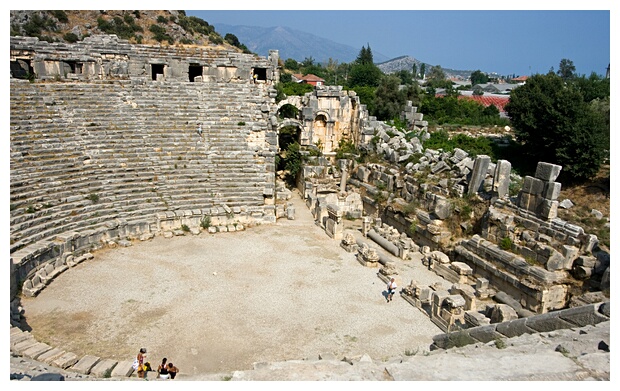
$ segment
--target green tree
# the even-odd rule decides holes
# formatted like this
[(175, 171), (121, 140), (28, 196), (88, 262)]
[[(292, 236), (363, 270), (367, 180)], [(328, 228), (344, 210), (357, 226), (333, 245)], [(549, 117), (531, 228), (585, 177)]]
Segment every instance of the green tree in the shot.
[(476, 85), (477, 84), (483, 84), (488, 83), (489, 78), (488, 77), (488, 76), (479, 70), (475, 70), (477, 71), (472, 72), (470, 78), (472, 86)]
[(240, 46), (240, 42), (236, 35), (229, 33), (227, 33), (224, 38), (225, 41), (232, 45), (236, 47), (238, 47)]
[(582, 93), (585, 101), (589, 102), (595, 99), (604, 99), (610, 96), (610, 79), (604, 78), (593, 72), (587, 79), (584, 75), (571, 79), (571, 81)]
[(576, 69), (572, 61), (568, 59), (563, 59), (560, 61), (559, 68), (557, 72), (557, 73), (564, 81), (571, 79), (575, 76), (574, 73)]
[(371, 50), (369, 46), (362, 48), (357, 58), (354, 62), (351, 68), (348, 83), (351, 87), (364, 86), (377, 87), (383, 74), (379, 68), (374, 64)]
[(369, 113), (374, 113), (375, 107), (375, 88), (368, 86), (357, 86), (352, 88), (356, 93), (360, 100), (360, 103), (366, 105), (367, 109), (368, 109)]
[(294, 71), (298, 71), (300, 66), (298, 62), (295, 60), (291, 58), (288, 58), (284, 63), (284, 67), (287, 69)]
[(403, 91), (399, 91), (400, 78), (395, 75), (388, 75), (383, 77), (375, 92), (375, 104), (374, 115), (380, 120), (386, 121), (398, 118), (405, 105), (406, 97)]
[(431, 67), (431, 69), (428, 76), (429, 81), (442, 81), (446, 79), (446, 75), (440, 65), (436, 65), (436, 66)]
[(583, 99), (583, 94), (571, 83), (565, 83), (562, 77), (550, 72), (546, 75), (535, 75), (529, 78), (526, 84), (515, 89), (511, 93), (510, 101), (504, 108), (511, 119), (517, 139), (523, 143), (526, 151), (534, 162), (543, 161), (563, 166), (562, 176), (569, 180), (584, 180), (593, 176), (597, 173), (609, 149), (609, 136), (604, 115)]
[(407, 85), (411, 84), (413, 83), (413, 79), (412, 74), (405, 69), (404, 69), (395, 73), (400, 79), (400, 84)]
[(412, 69), (412, 73), (414, 81), (415, 80), (417, 80), (417, 75), (418, 77), (417, 72), (418, 72), (417, 65), (418, 64), (414, 63)]
[(374, 62), (372, 52), (368, 44), (367, 43), (367, 47), (362, 47), (355, 61), (356, 63), (361, 64), (374, 64)]
[(426, 65), (425, 63), (422, 63), (420, 67), (420, 76), (423, 81), (425, 79)]
[(373, 64), (356, 64), (352, 66), (350, 73), (348, 82), (350, 86), (354, 87), (359, 86), (365, 86), (374, 87), (378, 86), (381, 78), (383, 74), (379, 68)]

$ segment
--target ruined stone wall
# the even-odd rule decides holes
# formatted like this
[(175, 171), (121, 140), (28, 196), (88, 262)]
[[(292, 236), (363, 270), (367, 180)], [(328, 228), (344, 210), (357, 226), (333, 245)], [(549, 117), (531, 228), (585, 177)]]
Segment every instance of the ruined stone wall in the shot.
[(368, 117), (368, 113), (364, 106), (360, 104), (359, 99), (353, 91), (343, 91), (341, 86), (325, 86), (316, 88), (313, 92), (307, 93), (302, 97), (292, 96), (279, 103), (278, 108), (288, 103), (300, 109), (299, 118), (292, 122), (288, 119), (288, 124), (299, 126), (301, 132), (300, 137), (300, 144), (304, 146), (313, 145), (321, 145), (321, 152), (331, 154), (339, 145), (340, 140), (348, 140), (358, 144), (360, 137), (360, 130)]
[(63, 43), (50, 43), (31, 37), (11, 37), (10, 52), (11, 63), (28, 61), (38, 80), (55, 79), (102, 80), (127, 79), (154, 79), (153, 72), (161, 68), (161, 80), (174, 81), (190, 81), (190, 65), (200, 70), (201, 78), (193, 81), (229, 81), (234, 80), (249, 81), (255, 68), (265, 69), (266, 79), (269, 83), (277, 82), (279, 75), (277, 71), (277, 51), (273, 51), (268, 59), (247, 54), (207, 47), (195, 47), (154, 45), (135, 45), (111, 35), (96, 35), (73, 44)]
[[(587, 233), (580, 227), (557, 218), (545, 204), (557, 207), (560, 183), (553, 182), (561, 167), (540, 162), (537, 177), (528, 177), (519, 196), (510, 198), (508, 192), (511, 179), (509, 162), (501, 160), (493, 164), (487, 156), (478, 156), (472, 160), (462, 149), (449, 153), (427, 149), (416, 162), (407, 163), (403, 169), (396, 166), (369, 164), (356, 166), (348, 183), (361, 192), (365, 212), (411, 237), (417, 245), (449, 253), (452, 261), (466, 263), (474, 272), (475, 276), (486, 279), (493, 288), (511, 296), (527, 310), (542, 313), (563, 308), (572, 295), (580, 290), (584, 280), (596, 288), (599, 278), (601, 290), (609, 286), (609, 253), (598, 249), (596, 236)], [(397, 146), (396, 137), (389, 137), (383, 150), (391, 149), (390, 155), (407, 151)], [(466, 208), (484, 207), (484, 214), (478, 212), (477, 220), (470, 220), (473, 212)], [(478, 232), (480, 235), (468, 236), (467, 232)], [(531, 207), (524, 207), (524, 198)], [(380, 135), (377, 147), (383, 141)], [(478, 206), (469, 205), (474, 200)], [(595, 277), (597, 281), (588, 280)]]

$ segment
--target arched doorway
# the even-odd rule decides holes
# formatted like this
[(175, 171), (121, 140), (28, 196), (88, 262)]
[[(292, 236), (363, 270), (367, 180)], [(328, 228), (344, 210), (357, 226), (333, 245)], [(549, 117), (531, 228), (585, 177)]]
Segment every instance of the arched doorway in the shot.
[(332, 135), (329, 134), (327, 123), (327, 118), (325, 114), (320, 114), (315, 117), (312, 127), (313, 139), (313, 143), (318, 146), (321, 152), (330, 151), (332, 150)]
[(276, 156), (276, 172), (281, 171), (285, 173), (283, 178), (289, 187), (295, 187), (297, 178), (301, 170), (302, 164), (302, 158), (300, 142), (301, 134), (301, 126), (290, 121), (289, 124), (281, 127), (278, 132), (278, 144), (279, 148), (278, 153)]
[(291, 104), (283, 104), (278, 110), (277, 115), (279, 119), (299, 119), (299, 109), (295, 106)]

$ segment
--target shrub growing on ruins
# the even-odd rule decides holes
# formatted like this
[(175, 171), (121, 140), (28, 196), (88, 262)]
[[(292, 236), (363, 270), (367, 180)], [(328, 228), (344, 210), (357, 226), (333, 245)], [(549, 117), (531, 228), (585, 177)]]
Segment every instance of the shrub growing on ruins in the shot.
[(90, 193), (86, 198), (94, 203), (97, 203), (99, 200), (100, 199), (98, 194), (94, 193)]
[(185, 232), (190, 232), (190, 229), (188, 225), (184, 224), (182, 224), (181, 227), (182, 231)]
[(79, 39), (77, 35), (71, 32), (64, 34), (63, 39), (68, 42), (70, 43), (74, 43), (78, 41)]
[(500, 338), (496, 338), (494, 342), (497, 349), (505, 349), (507, 346), (504, 340)]
[(351, 154), (355, 155), (359, 154), (359, 150), (356, 147), (353, 141), (345, 139), (340, 139), (339, 142), (338, 148), (335, 149), (336, 155), (336, 159), (345, 159), (347, 154)]
[(508, 237), (504, 237), (500, 242), (500, 247), (502, 250), (509, 251), (512, 249), (512, 240)]
[(211, 225), (211, 217), (209, 216), (205, 216), (201, 219), (200, 224), (200, 226), (204, 229), (208, 229)]
[(462, 347), (476, 342), (468, 333), (461, 331), (456, 332), (448, 333), (448, 339), (446, 342), (445, 350), (454, 347)]

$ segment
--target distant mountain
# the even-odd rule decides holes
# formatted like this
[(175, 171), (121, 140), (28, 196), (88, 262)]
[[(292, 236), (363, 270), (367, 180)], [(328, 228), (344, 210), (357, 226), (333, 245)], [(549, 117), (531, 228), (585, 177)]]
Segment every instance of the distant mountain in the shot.
[[(386, 74), (394, 73), (404, 69), (411, 72), (414, 64), (416, 64), (419, 73), (422, 62), (421, 61), (409, 56), (402, 56), (377, 64), (377, 67)], [(467, 70), (457, 70), (446, 68), (442, 68), (447, 77), (453, 77), (459, 76), (465, 78), (465, 79), (469, 77), (473, 71)], [(425, 63), (425, 67), (427, 75), (433, 65)]]
[[(307, 58), (311, 57), (318, 63), (327, 62), (331, 58), (341, 63), (349, 63), (356, 59), (362, 47), (356, 48), (342, 44), (308, 33), (286, 27), (235, 26), (223, 24), (213, 23), (216, 31), (223, 37), (228, 33), (234, 34), (249, 50), (262, 56), (267, 56), (271, 49), (279, 50), (279, 57), (284, 60), (291, 58), (300, 62)], [(373, 50), (373, 57), (375, 62), (385, 61), (389, 58)]]

